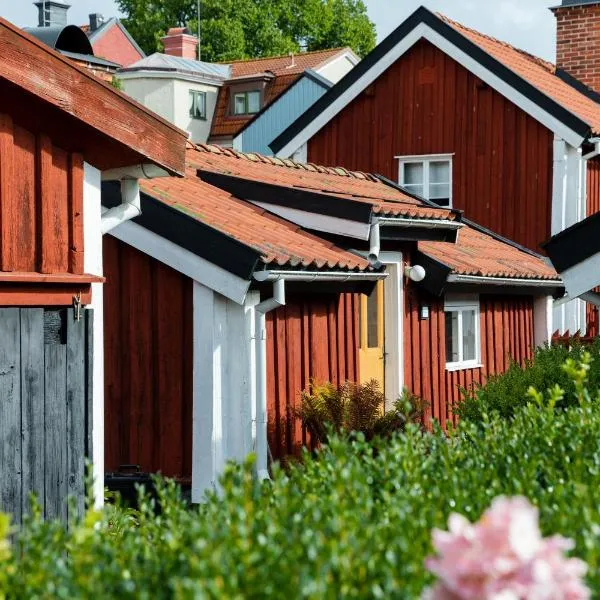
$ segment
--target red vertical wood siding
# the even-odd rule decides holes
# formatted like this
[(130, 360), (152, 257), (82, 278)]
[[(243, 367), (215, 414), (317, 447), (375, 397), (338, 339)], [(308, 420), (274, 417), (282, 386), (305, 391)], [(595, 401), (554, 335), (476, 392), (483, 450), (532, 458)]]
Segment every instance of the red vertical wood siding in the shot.
[[(501, 373), (507, 369), (511, 359), (523, 364), (525, 360), (532, 358), (534, 345), (533, 330), (533, 298), (526, 296), (480, 296), (480, 319), (482, 368), (450, 372), (445, 369), (446, 360), (444, 300), (421, 295), (415, 289), (406, 292), (404, 328), (405, 386), (428, 403), (425, 418), (427, 423), (432, 417), (443, 423), (448, 419), (456, 421), (451, 408), (461, 400), (461, 388), (470, 388), (475, 384), (484, 383), (489, 375)], [(419, 308), (424, 302), (430, 306), (430, 319), (424, 320), (419, 319)]]
[(191, 474), (193, 340), (192, 335), (192, 281), (159, 262), (110, 236), (104, 236), (104, 267), (106, 282), (104, 287), (105, 331), (105, 466), (107, 471), (114, 471), (122, 464), (139, 464), (144, 472), (161, 472), (167, 476), (189, 478)]
[(553, 134), (430, 43), (423, 40), (418, 43), (385, 72), (308, 142), (308, 158), (310, 162), (381, 174), (398, 182), (399, 166), (395, 156), (453, 153), (453, 206), (465, 211), (469, 218), (534, 250), (550, 236)]
[[(590, 216), (600, 211), (600, 158), (596, 158), (588, 161), (587, 176), (587, 216)], [(600, 335), (600, 328), (598, 307), (587, 302), (586, 307), (586, 316), (587, 328), (586, 335), (592, 336), (596, 336)], [(600, 288), (597, 288), (593, 291), (600, 292)]]
[(337, 295), (319, 295), (288, 298), (285, 306), (267, 315), (268, 397), (268, 430), (269, 444), (274, 458), (279, 459), (289, 455), (298, 454), (302, 446), (310, 443), (299, 419), (294, 417), (301, 400), (301, 393), (311, 381), (340, 383), (358, 380), (358, 311), (360, 294), (342, 294)]
[(67, 152), (53, 145), (51, 139), (45, 135), (35, 135), (15, 124), (8, 115), (0, 114), (0, 270), (7, 272), (27, 272), (83, 274), (83, 161), (80, 155)]

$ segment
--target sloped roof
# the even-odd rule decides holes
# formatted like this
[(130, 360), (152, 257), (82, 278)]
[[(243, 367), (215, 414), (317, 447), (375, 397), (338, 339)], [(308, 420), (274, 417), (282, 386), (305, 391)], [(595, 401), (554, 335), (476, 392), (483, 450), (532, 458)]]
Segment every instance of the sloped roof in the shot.
[(514, 47), (509, 44), (469, 28), (438, 13), (438, 17), (451, 26), (478, 46), (544, 93), (588, 123), (593, 133), (600, 133), (600, 104), (576, 89), (557, 75), (556, 65)]
[(280, 267), (298, 267), (322, 270), (338, 270), (367, 271), (372, 270), (368, 261), (325, 240), (306, 232), (299, 227), (247, 202), (238, 199), (228, 193), (208, 184), (196, 176), (196, 167), (188, 164), (185, 179), (163, 179), (140, 181), (142, 191), (156, 199), (233, 238), (259, 252), (263, 263)]
[(200, 169), (272, 184), (328, 194), (337, 197), (372, 204), (374, 213), (384, 216), (455, 220), (456, 213), (448, 209), (431, 207), (405, 192), (387, 185), (373, 175), (351, 171), (341, 168), (325, 167), (255, 154), (247, 154), (214, 145), (197, 145), (187, 151), (188, 164)]
[(123, 73), (141, 71), (158, 71), (175, 72), (200, 76), (222, 81), (230, 77), (230, 69), (228, 65), (215, 64), (158, 53), (155, 53), (142, 59), (119, 71)]
[[(266, 85), (264, 95), (264, 103), (261, 109), (265, 108), (275, 101), (279, 96), (298, 80), (307, 69), (317, 69), (347, 52), (355, 55), (350, 48), (335, 48), (337, 49), (323, 50), (289, 55), (248, 60), (232, 61), (229, 65), (231, 72), (232, 84), (237, 78), (267, 74), (274, 76)], [(256, 115), (230, 115), (230, 87), (226, 85), (220, 90), (210, 136), (235, 136)]]
[(560, 280), (559, 275), (543, 258), (516, 246), (509, 244), (481, 231), (469, 226), (465, 226), (460, 231), (456, 243), (438, 242), (418, 242), (419, 251), (452, 269), (453, 274), (483, 277), (494, 277), (528, 279)]

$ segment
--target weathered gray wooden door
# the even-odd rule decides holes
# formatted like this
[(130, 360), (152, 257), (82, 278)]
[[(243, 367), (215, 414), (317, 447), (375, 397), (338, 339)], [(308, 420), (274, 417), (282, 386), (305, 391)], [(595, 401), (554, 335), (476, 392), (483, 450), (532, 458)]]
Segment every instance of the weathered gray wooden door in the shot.
[(91, 417), (92, 311), (84, 310), (76, 321), (73, 309), (13, 308), (0, 308), (0, 509), (13, 515), (14, 522), (19, 523), (29, 508), (29, 493), (35, 494), (46, 518), (60, 518), (66, 520), (74, 516), (67, 502), (69, 495), (75, 499), (74, 510), (79, 513), (83, 510), (84, 500), (85, 457), (91, 455)]

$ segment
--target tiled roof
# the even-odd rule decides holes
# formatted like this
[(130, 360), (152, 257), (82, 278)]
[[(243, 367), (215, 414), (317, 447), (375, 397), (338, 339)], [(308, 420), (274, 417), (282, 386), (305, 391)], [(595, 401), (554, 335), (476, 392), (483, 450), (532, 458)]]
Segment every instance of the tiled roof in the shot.
[(292, 56), (288, 55), (247, 60), (241, 60), (228, 63), (232, 69), (232, 77), (237, 77), (257, 74), (269, 71), (277, 75), (294, 74), (298, 75), (308, 69), (315, 69), (346, 51), (353, 52), (348, 48), (337, 48), (331, 49), (300, 53)]
[[(235, 136), (254, 115), (241, 115), (229, 116), (230, 92), (230, 86), (226, 84), (220, 89), (211, 131), (211, 136)], [(264, 108), (270, 104), (296, 81), (301, 76), (296, 73), (290, 73), (275, 77), (266, 84), (264, 99)]]
[(254, 154), (246, 154), (214, 145), (189, 145), (187, 155), (188, 164), (200, 169), (286, 187), (297, 188), (328, 194), (373, 205), (374, 212), (383, 216), (454, 220), (455, 213), (447, 209), (430, 207), (400, 190), (387, 185), (372, 175), (359, 172), (352, 172), (342, 168), (323, 167)]
[(543, 258), (534, 255), (468, 226), (464, 226), (459, 232), (456, 244), (445, 242), (419, 242), (418, 247), (421, 252), (452, 269), (453, 274), (488, 277), (559, 280), (559, 276), (553, 267), (547, 264)]
[(551, 63), (543, 60), (496, 39), (466, 27), (438, 13), (441, 19), (497, 60), (559, 104), (577, 116), (589, 125), (594, 133), (600, 133), (600, 104), (580, 92), (556, 75), (556, 67)]
[(258, 251), (264, 264), (281, 267), (364, 271), (371, 270), (368, 261), (329, 242), (304, 231), (299, 227), (275, 216), (252, 204), (238, 199), (223, 191), (204, 182), (196, 176), (196, 167), (189, 166), (184, 179), (162, 178), (140, 182), (143, 192), (172, 207), (183, 212)]

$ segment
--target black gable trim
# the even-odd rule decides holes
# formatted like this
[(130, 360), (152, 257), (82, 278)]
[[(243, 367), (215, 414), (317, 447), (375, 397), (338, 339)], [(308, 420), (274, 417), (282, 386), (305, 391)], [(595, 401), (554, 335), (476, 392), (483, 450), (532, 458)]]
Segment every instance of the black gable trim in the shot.
[(372, 204), (341, 198), (327, 194), (299, 188), (295, 188), (266, 183), (199, 169), (196, 174), (204, 181), (229, 193), (238, 198), (251, 201), (268, 203), (358, 222), (366, 224), (371, 224)]
[(572, 87), (579, 92), (595, 102), (600, 103), (600, 94), (592, 89), (563, 69), (556, 68), (556, 76)]
[[(142, 215), (132, 220), (137, 224), (206, 260), (245, 280), (250, 280), (260, 259), (260, 253), (225, 234), (169, 206), (143, 192), (141, 196)], [(117, 206), (122, 202), (119, 182), (103, 182), (102, 187), (102, 205), (108, 208)]]
[(555, 269), (560, 273), (582, 262), (600, 251), (600, 212), (595, 214), (558, 233), (542, 245), (550, 258)]
[(320, 99), (271, 143), (270, 148), (276, 154), (289, 142), (300, 133), (402, 40), (421, 23), (424, 23), (500, 78), (506, 83), (517, 90), (580, 136), (587, 137), (590, 132), (590, 126), (498, 61), (427, 9), (421, 6), (357, 65), (352, 69)]

